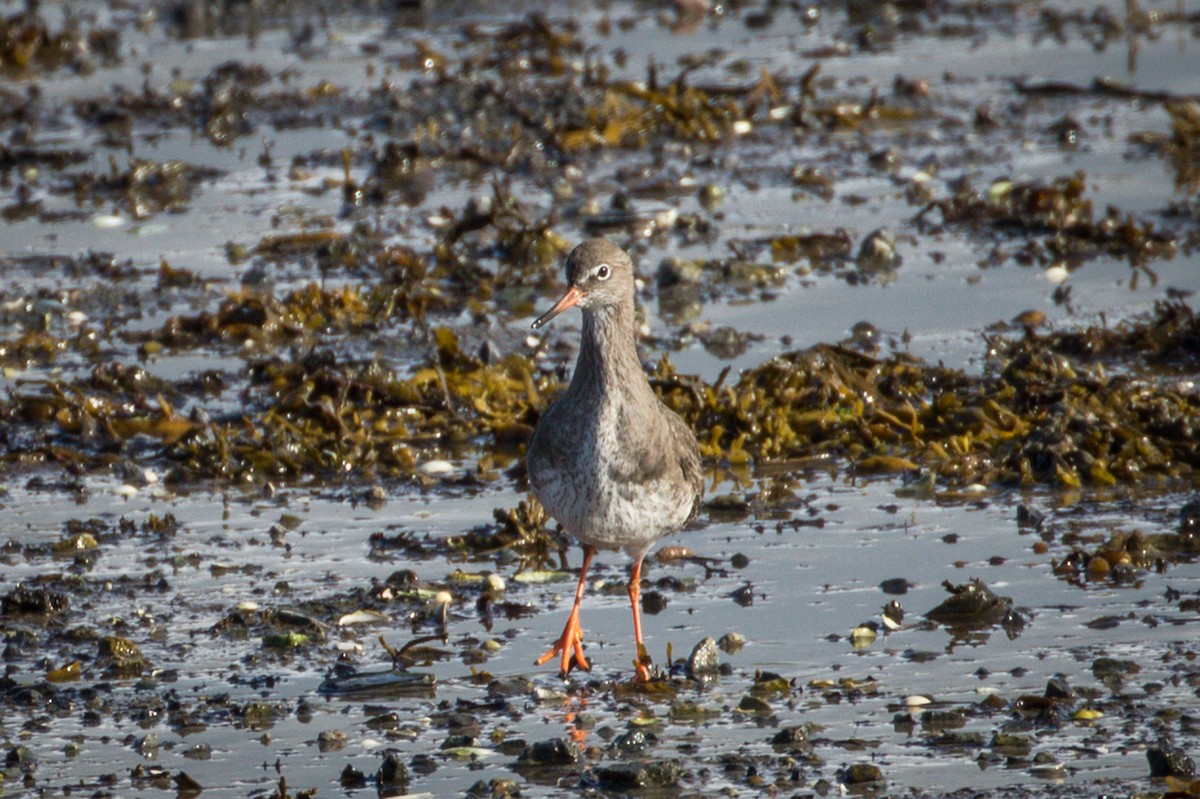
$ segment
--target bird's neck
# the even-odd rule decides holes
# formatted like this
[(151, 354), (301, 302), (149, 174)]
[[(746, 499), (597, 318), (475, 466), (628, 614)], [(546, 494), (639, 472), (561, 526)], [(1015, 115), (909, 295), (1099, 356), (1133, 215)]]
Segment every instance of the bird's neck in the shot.
[(571, 386), (589, 386), (602, 391), (608, 386), (619, 387), (627, 392), (648, 388), (637, 352), (634, 331), (634, 313), (632, 304), (596, 309), (584, 309), (581, 347)]

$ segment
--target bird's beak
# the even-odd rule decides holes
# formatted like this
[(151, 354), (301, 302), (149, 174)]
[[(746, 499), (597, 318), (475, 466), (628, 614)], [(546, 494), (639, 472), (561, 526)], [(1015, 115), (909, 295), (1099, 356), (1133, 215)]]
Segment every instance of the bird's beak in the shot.
[(558, 315), (564, 311), (577, 305), (583, 297), (583, 292), (577, 287), (571, 286), (556, 303), (553, 307), (535, 320), (532, 324), (532, 329), (539, 329)]

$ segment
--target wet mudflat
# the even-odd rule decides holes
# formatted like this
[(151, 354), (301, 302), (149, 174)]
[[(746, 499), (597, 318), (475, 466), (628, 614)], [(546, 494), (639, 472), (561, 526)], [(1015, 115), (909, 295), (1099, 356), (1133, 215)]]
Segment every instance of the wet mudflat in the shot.
[[(1198, 794), (1196, 621), (1200, 606), (1197, 395), (1200, 103), (1194, 79), (1200, 16), (1185, 5), (1092, 4), (733, 4), (696, 15), (641, 3), (531, 8), (473, 5), (381, 12), (369, 5), (129, 3), (97, 8), (7, 6), (0, 31), (2, 403), (3, 791), (95, 795), (689, 795)], [(579, 557), (528, 500), (522, 458), (525, 438), (568, 374), (576, 335), (569, 323), (532, 338), (527, 324), (558, 289), (564, 252), (585, 235), (605, 235), (632, 251), (643, 277), (644, 354), (658, 391), (695, 428), (709, 472), (708, 501), (698, 523), (647, 562), (647, 639), (660, 679), (635, 687), (622, 556), (603, 555), (582, 615), (594, 671), (563, 680), (531, 663), (560, 630)]]

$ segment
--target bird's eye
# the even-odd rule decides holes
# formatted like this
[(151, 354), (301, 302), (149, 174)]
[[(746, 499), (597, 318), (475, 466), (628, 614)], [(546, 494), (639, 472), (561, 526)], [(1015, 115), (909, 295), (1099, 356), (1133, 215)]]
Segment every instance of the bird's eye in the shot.
[(602, 264), (597, 267), (595, 274), (598, 280), (607, 280), (610, 276), (611, 272), (610, 267), (606, 264)]

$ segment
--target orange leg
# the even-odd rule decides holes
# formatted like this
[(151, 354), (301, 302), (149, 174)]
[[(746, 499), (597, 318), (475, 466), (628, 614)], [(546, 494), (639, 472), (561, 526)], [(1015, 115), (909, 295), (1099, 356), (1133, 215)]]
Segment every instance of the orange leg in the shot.
[(551, 649), (537, 659), (536, 664), (542, 665), (561, 653), (560, 671), (561, 677), (567, 677), (572, 667), (577, 666), (584, 671), (590, 671), (590, 666), (583, 654), (582, 639), (582, 629), (579, 622), (580, 606), (585, 591), (586, 577), (591, 562), (596, 552), (595, 548), (585, 544), (583, 559), (573, 607), (559, 639)]
[(632, 566), (627, 591), (630, 598), (632, 608), (637, 657), (634, 663), (636, 671), (636, 680), (640, 682), (647, 682), (652, 678), (648, 667), (653, 664), (643, 642), (640, 609), (640, 584), (642, 557), (638, 556)]

